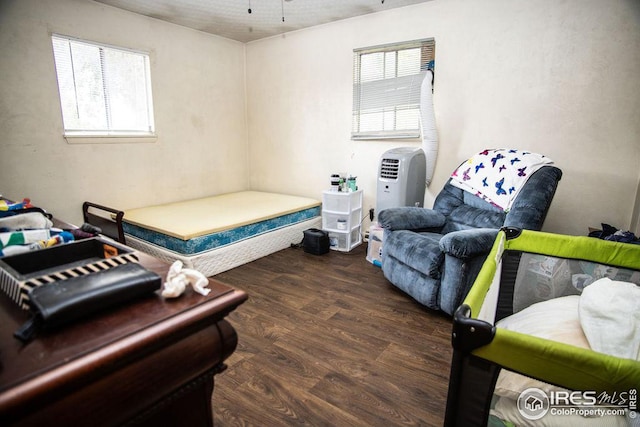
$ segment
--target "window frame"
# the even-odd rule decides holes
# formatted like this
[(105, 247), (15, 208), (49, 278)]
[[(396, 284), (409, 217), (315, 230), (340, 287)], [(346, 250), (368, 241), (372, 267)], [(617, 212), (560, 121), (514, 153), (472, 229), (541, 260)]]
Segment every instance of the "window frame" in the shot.
[[(156, 141), (156, 131), (152, 90), (151, 73), (151, 56), (149, 52), (83, 39), (58, 33), (51, 33), (50, 38), (52, 45), (52, 50), (56, 82), (60, 104), (63, 133), (64, 138), (70, 143), (115, 143), (152, 142)], [(102, 76), (102, 87), (104, 91), (102, 100), (105, 109), (104, 117), (107, 124), (104, 128), (84, 129), (75, 129), (66, 122), (63, 101), (63, 94), (61, 89), (59, 64), (56, 58), (56, 40), (68, 43), (70, 45), (84, 45), (99, 49), (100, 55), (100, 66), (96, 69)], [(127, 129), (119, 128), (109, 121), (113, 104), (111, 99), (116, 98), (117, 92), (113, 92), (113, 88), (105, 81), (105, 51), (137, 55), (143, 62), (143, 71), (138, 77), (144, 79), (144, 95), (145, 105), (137, 110), (146, 115), (146, 124), (149, 130)], [(78, 89), (75, 83), (75, 75), (69, 76), (74, 82), (74, 91)], [(77, 92), (76, 95), (76, 108), (78, 108)]]
[[(407, 103), (410, 99), (414, 100), (420, 96), (420, 87), (429, 69), (433, 70), (435, 63), (435, 38), (429, 38), (421, 39), (353, 49), (353, 99), (351, 140), (413, 139), (418, 140), (421, 136), (421, 124), (418, 116), (418, 129), (397, 128), (399, 111), (416, 110), (419, 117), (419, 102)], [(383, 77), (382, 79), (363, 81), (362, 56), (377, 53), (395, 53), (395, 61), (391, 61), (396, 68), (394, 77)], [(367, 84), (371, 86), (377, 85), (382, 88), (407, 92), (405, 103), (367, 109), (362, 107), (363, 103), (371, 102), (372, 97), (362, 94), (367, 90), (371, 93), (381, 89), (364, 89)], [(420, 48), (419, 72), (412, 74), (398, 75), (398, 52)], [(392, 114), (393, 130), (384, 130), (384, 117), (381, 122), (383, 129), (373, 130), (362, 130), (362, 120), (365, 110), (370, 114)], [(387, 102), (382, 95), (375, 98), (378, 102)], [(400, 89), (408, 85), (409, 89)], [(386, 56), (382, 62), (386, 63)]]

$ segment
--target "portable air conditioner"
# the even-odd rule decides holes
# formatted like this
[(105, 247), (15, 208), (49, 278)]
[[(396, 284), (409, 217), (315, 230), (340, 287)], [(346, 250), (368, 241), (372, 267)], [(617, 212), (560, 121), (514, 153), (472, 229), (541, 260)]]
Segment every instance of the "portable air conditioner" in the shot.
[(426, 184), (426, 159), (424, 151), (420, 148), (402, 147), (389, 150), (382, 155), (379, 167), (378, 176), (376, 206), (376, 214), (385, 209), (393, 207), (412, 206), (423, 207)]

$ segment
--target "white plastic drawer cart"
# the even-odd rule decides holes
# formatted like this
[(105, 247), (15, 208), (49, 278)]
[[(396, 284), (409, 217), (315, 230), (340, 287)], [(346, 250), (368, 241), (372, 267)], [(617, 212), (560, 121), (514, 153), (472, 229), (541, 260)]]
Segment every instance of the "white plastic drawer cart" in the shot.
[(362, 242), (361, 227), (363, 190), (352, 191), (354, 192), (323, 191), (322, 218), (322, 228), (329, 233), (330, 248), (334, 250), (346, 252), (351, 250)]

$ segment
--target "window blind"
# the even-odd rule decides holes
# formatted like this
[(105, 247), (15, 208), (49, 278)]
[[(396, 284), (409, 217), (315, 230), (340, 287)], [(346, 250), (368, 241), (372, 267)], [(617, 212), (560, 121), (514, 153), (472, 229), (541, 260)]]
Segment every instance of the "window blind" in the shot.
[(124, 136), (153, 134), (154, 126), (150, 76), (149, 58), (148, 54), (80, 40), (53, 34), (52, 40), (65, 134), (72, 136), (98, 136), (107, 135)]
[(353, 117), (352, 139), (415, 138), (420, 137), (420, 88), (423, 80), (427, 74), (426, 70), (434, 67), (435, 43), (433, 39), (415, 41), (354, 50)]

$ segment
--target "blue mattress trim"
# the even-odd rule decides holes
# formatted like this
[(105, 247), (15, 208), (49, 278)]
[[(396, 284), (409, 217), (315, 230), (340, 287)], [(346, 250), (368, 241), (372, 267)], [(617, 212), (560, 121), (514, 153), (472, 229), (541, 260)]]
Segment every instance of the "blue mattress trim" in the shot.
[(193, 238), (187, 241), (155, 231), (146, 229), (123, 221), (123, 228), (125, 233), (175, 252), (185, 255), (191, 255), (221, 247), (262, 234), (320, 216), (322, 207), (317, 206), (255, 223), (242, 226), (232, 229)]

